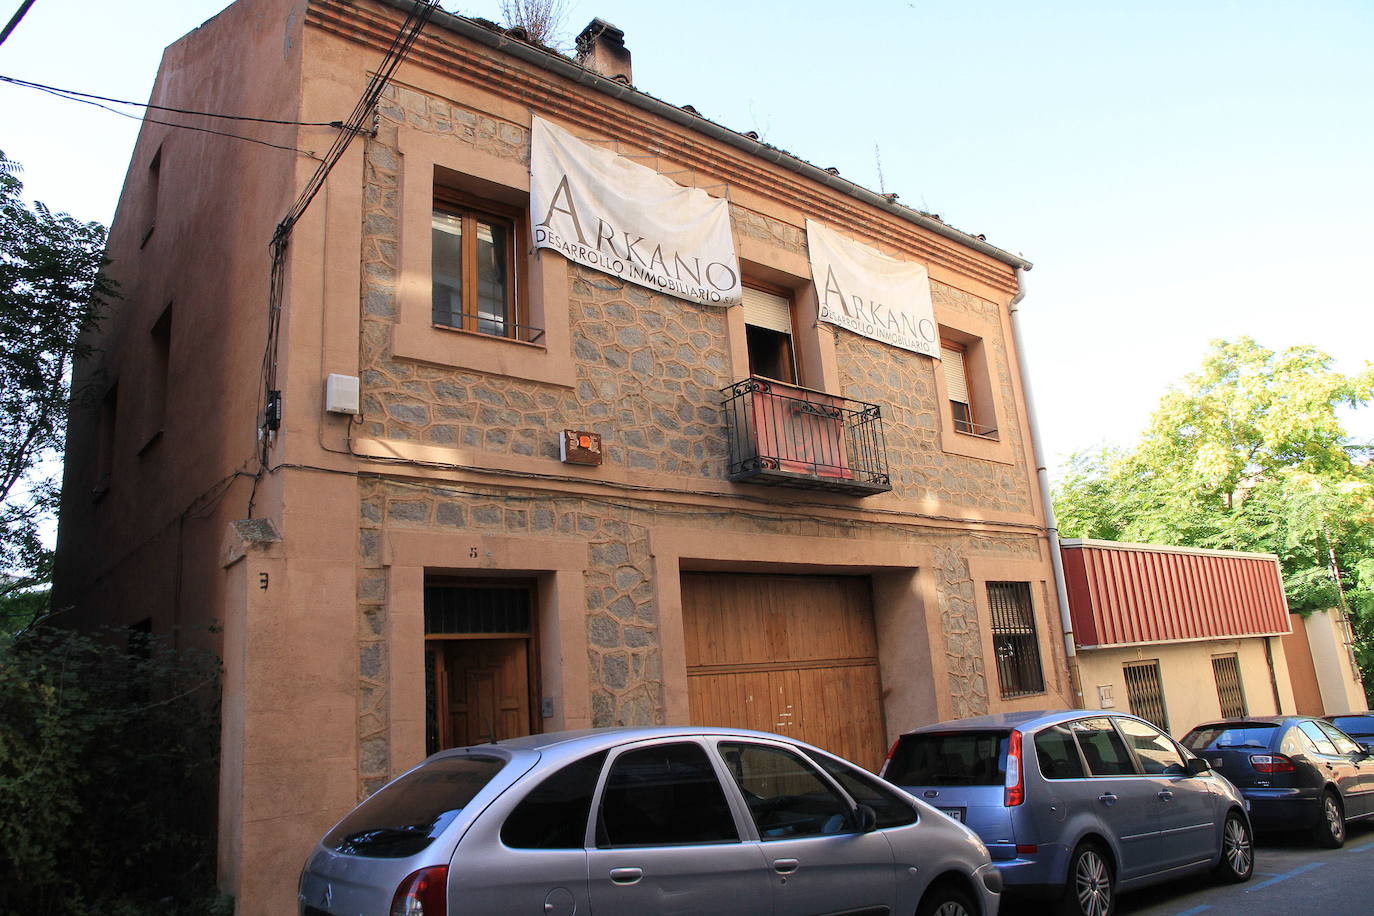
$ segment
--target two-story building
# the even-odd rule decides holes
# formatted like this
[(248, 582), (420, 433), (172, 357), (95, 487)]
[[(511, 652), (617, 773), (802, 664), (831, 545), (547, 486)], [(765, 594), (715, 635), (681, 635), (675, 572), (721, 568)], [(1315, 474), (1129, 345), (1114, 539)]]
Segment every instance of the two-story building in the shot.
[[(221, 883), (247, 913), (282, 913), (293, 905), (296, 870), (321, 832), (365, 795), (436, 749), (554, 729), (685, 722), (756, 727), (802, 737), (875, 769), (896, 733), (945, 717), (1078, 703), (1070, 685), (1013, 322), (1022, 258), (635, 87), (622, 33), (598, 19), (581, 36), (576, 60), (485, 23), (435, 11), (392, 74), (387, 59), (419, 5), (403, 0), (241, 0), (167, 49), (150, 102), (173, 109), (274, 119), (270, 124), (163, 111), (142, 126), (110, 237), (111, 270), (124, 293), (76, 373), (55, 592), (72, 623), (142, 626), (215, 648), (224, 661), (220, 839)], [(349, 132), (349, 117), (375, 79), (380, 102)], [(331, 168), (331, 147), (356, 134)]]

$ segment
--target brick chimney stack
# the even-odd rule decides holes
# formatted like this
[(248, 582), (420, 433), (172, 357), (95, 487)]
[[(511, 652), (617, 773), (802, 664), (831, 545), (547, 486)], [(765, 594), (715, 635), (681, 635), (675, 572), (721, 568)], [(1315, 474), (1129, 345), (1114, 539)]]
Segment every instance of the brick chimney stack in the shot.
[(575, 39), (577, 61), (585, 67), (607, 77), (632, 86), (631, 55), (624, 43), (624, 32), (612, 24), (599, 18), (594, 18)]

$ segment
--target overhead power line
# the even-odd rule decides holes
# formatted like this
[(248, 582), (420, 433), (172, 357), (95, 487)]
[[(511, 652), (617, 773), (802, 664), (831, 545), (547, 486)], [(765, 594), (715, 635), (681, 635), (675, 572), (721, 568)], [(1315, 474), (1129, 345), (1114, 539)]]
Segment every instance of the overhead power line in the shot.
[(30, 88), (78, 101), (92, 100), (153, 110), (221, 119), (283, 125), (332, 127), (343, 128), (343, 121), (321, 122), (310, 122), (225, 114), (172, 107), (119, 99), (52, 86), (8, 76), (0, 75), (0, 81), (23, 87)]

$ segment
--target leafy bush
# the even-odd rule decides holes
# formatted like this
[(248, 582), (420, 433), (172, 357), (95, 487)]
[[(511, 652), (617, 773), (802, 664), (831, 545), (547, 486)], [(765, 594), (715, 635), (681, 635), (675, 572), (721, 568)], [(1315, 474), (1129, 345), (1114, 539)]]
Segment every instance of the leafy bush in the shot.
[(45, 627), (0, 637), (0, 838), (0, 913), (48, 914), (232, 913), (232, 901), (215, 896), (214, 812), (218, 771), (219, 661), (204, 651), (176, 647), (174, 637), (153, 637), (132, 629), (90, 634)]

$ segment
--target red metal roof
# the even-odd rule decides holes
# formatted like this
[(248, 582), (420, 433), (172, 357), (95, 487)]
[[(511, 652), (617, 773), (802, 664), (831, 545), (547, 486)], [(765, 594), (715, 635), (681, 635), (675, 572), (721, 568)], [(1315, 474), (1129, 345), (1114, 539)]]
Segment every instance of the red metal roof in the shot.
[(1277, 556), (1088, 540), (1066, 540), (1061, 542), (1067, 591), (1076, 645), (1086, 648), (1219, 638), (1277, 635), (1292, 631)]

